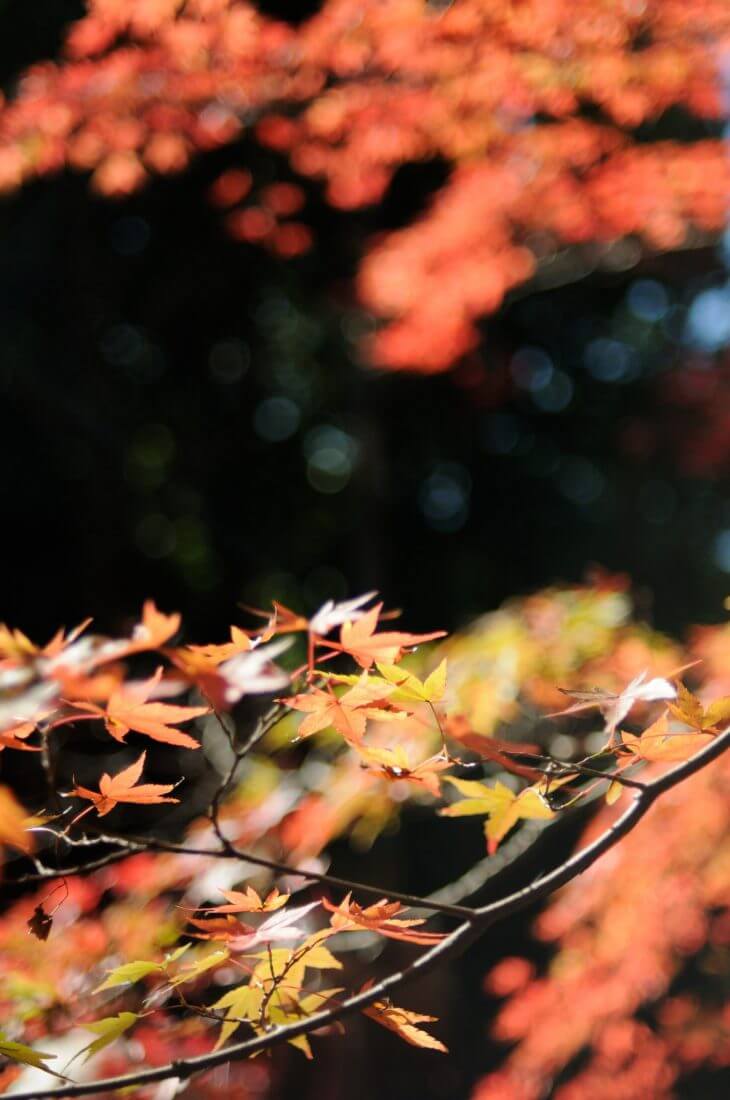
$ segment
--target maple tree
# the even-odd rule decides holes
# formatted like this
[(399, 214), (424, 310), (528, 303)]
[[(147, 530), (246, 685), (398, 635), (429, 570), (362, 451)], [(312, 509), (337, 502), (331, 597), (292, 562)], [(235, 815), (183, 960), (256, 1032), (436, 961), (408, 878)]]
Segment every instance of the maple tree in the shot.
[[(23, 736), (5, 736), (3, 759), (17, 752), (37, 762), (47, 790), (25, 808), (6, 783), (0, 785), (0, 834), (9, 879), (24, 891), (0, 918), (0, 957), (9, 980), (0, 992), (5, 1030), (0, 1046), (7, 1063), (0, 1086), (16, 1081), (15, 1096), (77, 1096), (194, 1077), (223, 1063), (236, 1063), (285, 1041), (311, 1059), (311, 1039), (358, 1011), (412, 1045), (444, 1053), (443, 1041), (421, 1026), (436, 1018), (393, 1003), (390, 996), (419, 975), (453, 958), (491, 926), (572, 882), (623, 837), (648, 816), (663, 814), (664, 796), (719, 783), (719, 758), (730, 740), (726, 641), (709, 631), (694, 648), (711, 670), (703, 685), (693, 662), (682, 666), (675, 646), (625, 626), (621, 590), (607, 582), (604, 588), (535, 597), (510, 626), (508, 611), (494, 629), (441, 642), (435, 658), (409, 655), (420, 643), (443, 636), (382, 629), (383, 606), (365, 598), (326, 605), (308, 619), (278, 605), (261, 630), (232, 627), (230, 643), (199, 646), (175, 644), (181, 618), (161, 614), (150, 601), (129, 637), (110, 639), (89, 632), (89, 624), (38, 647), (17, 631), (2, 630), (1, 711), (5, 731), (23, 727)], [(371, 841), (408, 801), (440, 807), (443, 818), (484, 815), (488, 855), (473, 872), (427, 898), (342, 878), (322, 858), (330, 841), (344, 834)], [(463, 904), (491, 872), (492, 862), (528, 829), (548, 828), (598, 797), (608, 804), (584, 846), (533, 881), (484, 905)], [(518, 698), (504, 688), (508, 669), (521, 693), (553, 723), (561, 686), (579, 702), (560, 707), (559, 720), (577, 724), (599, 709), (598, 742), (563, 760), (541, 745), (492, 736)], [(416, 959), (348, 990), (345, 942), (352, 936), (412, 945)], [(194, 796), (179, 753), (217, 760), (216, 783), (203, 812), (165, 820)], [(279, 696), (249, 729), (238, 706), (243, 696), (276, 696), (284, 684), (295, 693)], [(130, 1039), (146, 1049), (155, 1036), (169, 1056), (141, 1069), (129, 1061)], [(309, 760), (327, 773), (318, 791), (301, 784), (294, 802), (279, 795), (300, 781)], [(55, 1044), (79, 1028), (95, 1037), (69, 1048), (66, 1063), (56, 1062)], [(24, 1066), (64, 1080), (31, 1092), (23, 1087)], [(88, 750), (88, 725), (108, 746), (104, 773)], [(154, 768), (145, 749), (130, 762), (125, 738), (154, 738)], [(180, 772), (171, 783), (146, 782), (167, 757)], [(137, 680), (134, 670), (151, 658), (158, 667), (150, 679)], [(189, 691), (194, 705), (171, 705), (158, 700)], [(70, 750), (83, 776), (66, 783)], [(124, 804), (149, 817), (120, 818)], [(117, 829), (95, 822), (116, 814)], [(317, 975), (337, 970), (335, 986)], [(178, 723), (197, 722), (183, 738)], [(447, 928), (424, 928), (428, 916)], [(566, 1050), (557, 1043), (551, 1065)], [(678, 676), (695, 677), (691, 690)], [(517, 659), (504, 663), (510, 645)]]
[[(246, 167), (226, 167), (208, 193), (233, 237), (293, 259), (313, 246), (313, 231), (307, 220), (309, 181), (323, 181), (328, 204), (345, 212), (381, 203), (401, 166), (441, 162), (445, 177), (426, 209), (410, 223), (375, 235), (365, 245), (355, 284), (357, 298), (381, 323), (366, 347), (373, 364), (431, 372), (447, 368), (477, 344), (477, 319), (498, 307), (509, 292), (547, 269), (565, 268), (565, 249), (588, 247), (620, 267), (626, 238), (645, 250), (672, 250), (712, 238), (724, 227), (730, 170), (716, 124), (723, 116), (722, 56), (730, 33), (730, 16), (723, 0), (652, 0), (636, 5), (591, 0), (457, 1), (444, 5), (418, 0), (329, 0), (296, 27), (270, 18), (243, 0), (89, 0), (86, 15), (69, 26), (62, 60), (31, 67), (0, 111), (0, 188), (6, 191), (65, 167), (90, 173), (93, 190), (110, 197), (129, 195), (154, 175), (180, 173), (195, 155), (233, 143), (246, 131), (262, 148), (287, 157), (293, 180), (257, 180)], [(663, 137), (671, 111), (685, 119), (677, 136)]]

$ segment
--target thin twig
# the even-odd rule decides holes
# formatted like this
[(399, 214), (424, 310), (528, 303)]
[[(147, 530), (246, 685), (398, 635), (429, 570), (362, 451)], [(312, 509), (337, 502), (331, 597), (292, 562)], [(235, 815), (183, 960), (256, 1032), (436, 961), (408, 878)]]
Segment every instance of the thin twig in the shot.
[[(429, 901), (419, 896), (378, 886), (342, 878), (328, 873), (302, 869), (287, 863), (252, 854), (237, 848), (231, 841), (223, 837), (221, 848), (198, 848), (166, 841), (160, 838), (139, 836), (119, 836), (100, 832), (96, 837), (74, 841), (64, 835), (63, 839), (75, 843), (101, 843), (120, 846), (130, 855), (143, 850), (174, 854), (223, 859), (235, 859), (272, 870), (278, 873), (328, 885), (347, 891), (363, 893), (399, 902), (410, 907), (421, 907), (456, 918), (469, 918), (473, 911), (467, 907), (456, 905), (445, 905)], [(42, 876), (26, 875), (24, 881), (34, 881), (40, 877), (51, 878), (51, 873)], [(73, 873), (65, 870), (57, 872), (57, 876)]]
[[(51, 880), (55, 878), (83, 875), (101, 869), (106, 866), (130, 857), (134, 853), (125, 848), (115, 850), (84, 864), (56, 869), (47, 867), (36, 860), (37, 872), (19, 876), (13, 880), (13, 885)], [(135, 851), (145, 851), (143, 847), (139, 846)]]
[(227, 845), (227, 841), (220, 827), (219, 816), (222, 800), (232, 785), (241, 762), (246, 756), (280, 720), (283, 710), (280, 704), (276, 703), (258, 721), (250, 735), (238, 748), (234, 747), (233, 735), (216, 708), (212, 708), (214, 714), (225, 734), (233, 752), (233, 758), (228, 771), (215, 793), (209, 806), (208, 815), (216, 835), (223, 845)]
[(167, 1065), (89, 1082), (69, 1084), (41, 1092), (17, 1092), (13, 1100), (58, 1100), (154, 1083), (172, 1078), (186, 1080), (197, 1073), (231, 1061), (241, 1060), (276, 1044), (302, 1036), (342, 1019), (385, 998), (395, 989), (411, 982), (431, 971), (439, 964), (457, 957), (492, 924), (542, 899), (582, 873), (632, 829), (660, 796), (694, 774), (722, 754), (730, 745), (730, 728), (691, 758), (646, 785), (636, 796), (630, 806), (601, 836), (546, 875), (518, 891), (478, 910), (443, 940), (423, 953), (410, 965), (340, 1003), (308, 1017), (220, 1050), (188, 1059), (177, 1060)]

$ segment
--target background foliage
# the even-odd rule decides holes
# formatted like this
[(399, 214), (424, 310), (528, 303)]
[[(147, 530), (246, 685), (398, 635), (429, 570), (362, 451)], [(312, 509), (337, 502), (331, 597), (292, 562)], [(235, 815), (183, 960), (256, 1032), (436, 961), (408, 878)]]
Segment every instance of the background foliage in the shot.
[[(19, 534), (7, 545), (9, 579), (25, 565), (33, 587), (6, 584), (7, 618), (46, 627), (92, 606), (112, 621), (136, 605), (140, 591), (194, 605), (193, 627), (219, 622), (235, 599), (258, 602), (275, 593), (314, 605), (325, 593), (363, 590), (374, 582), (424, 620), (420, 594), (429, 591), (436, 617), (449, 628), (510, 593), (559, 578), (578, 579), (591, 559), (627, 571), (654, 596), (660, 623), (675, 628), (692, 618), (711, 616), (724, 593), (729, 535), (722, 487), (727, 466), (726, 267), (721, 238), (689, 236), (674, 256), (632, 237), (605, 258), (562, 251), (546, 224), (542, 245), (553, 248), (564, 285), (548, 290), (533, 280), (483, 324), (483, 341), (446, 377), (429, 380), (362, 369), (362, 339), (373, 322), (355, 306), (350, 280), (367, 242), (417, 219), (448, 178), (432, 157), (400, 152), (381, 202), (349, 211), (329, 205), (317, 182), (300, 178), (315, 247), (286, 262), (266, 249), (232, 239), (208, 189), (230, 168), (250, 173), (258, 190), (293, 178), (289, 162), (245, 132), (194, 161), (183, 175), (154, 179), (123, 202), (102, 201), (73, 173), (34, 183), (3, 205), (1, 367), (6, 405), (14, 411), (3, 439), (7, 526)], [(665, 91), (645, 95), (637, 139), (649, 156), (665, 138), (681, 150), (719, 134), (723, 86), (712, 93), (667, 110)], [(12, 96), (22, 66), (55, 53), (78, 6), (48, 2), (10, 20), (3, 44), (4, 86)], [(421, 297), (428, 330), (454, 312), (443, 291), (461, 280), (445, 279)], [(678, 7), (653, 3), (645, 19), (663, 18), (674, 59), (683, 51)], [(715, 29), (704, 81), (721, 47), (722, 7), (693, 4), (692, 19)], [(716, 169), (704, 169), (698, 193), (723, 197), (721, 144)], [(627, 125), (615, 103), (599, 126), (614, 135)], [(565, 13), (541, 24), (548, 58)], [(19, 124), (44, 124), (30, 97)], [(49, 533), (68, 550), (49, 567)], [(416, 35), (419, 5), (403, 5)], [(649, 206), (663, 207), (647, 176)], [(8, 133), (16, 124), (11, 105), (2, 123)], [(463, 209), (478, 221), (482, 216), (465, 198)], [(559, 199), (567, 213), (578, 197)], [(83, 116), (95, 122), (93, 98)], [(673, 95), (690, 95), (680, 80)]]

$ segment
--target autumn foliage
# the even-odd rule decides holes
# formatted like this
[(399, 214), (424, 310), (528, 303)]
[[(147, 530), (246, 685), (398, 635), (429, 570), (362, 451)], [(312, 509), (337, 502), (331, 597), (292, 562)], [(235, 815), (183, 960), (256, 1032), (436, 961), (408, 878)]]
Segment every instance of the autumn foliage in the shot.
[[(300, 1067), (358, 1028), (418, 1047), (426, 1065), (443, 1062), (450, 1042), (447, 1006), (408, 987), (526, 910), (533, 950), (500, 958), (485, 976), (484, 1054), (472, 1100), (666, 1100), (729, 1069), (730, 1019), (723, 994), (730, 936), (730, 799), (730, 628), (705, 625), (678, 643), (634, 620), (626, 579), (597, 572), (586, 586), (550, 589), (507, 604), (449, 639), (440, 629), (411, 633), (375, 592), (325, 603), (311, 614), (279, 603), (243, 612), (215, 641), (194, 644), (180, 615), (147, 600), (129, 627), (108, 637), (90, 619), (38, 643), (17, 628), (0, 625), (0, 1094), (76, 1096), (135, 1090), (142, 1099), (277, 1096), (277, 1074), (287, 1057)], [(358, 320), (333, 328), (376, 368), (437, 373), (477, 354), (482, 319), (525, 290), (561, 284), (597, 268), (621, 274), (652, 253), (712, 246), (727, 221), (730, 167), (719, 125), (727, 111), (728, 0), (325, 0), (308, 17), (286, 22), (243, 0), (87, 0), (84, 14), (66, 27), (58, 58), (32, 65), (0, 101), (0, 193), (8, 196), (61, 172), (82, 174), (99, 201), (123, 200), (200, 160), (200, 199), (243, 266), (267, 254), (314, 276)], [(706, 345), (674, 371), (657, 364), (658, 412), (632, 408), (619, 426), (622, 453), (645, 463), (667, 443), (689, 476), (714, 473), (730, 455), (728, 357), (708, 371)], [(405, 832), (426, 821), (447, 852), (437, 891), (427, 896), (371, 881), (377, 856), (402, 823)], [(457, 380), (479, 376), (488, 438), (495, 406), (519, 380), (519, 356), (488, 374), (465, 367)], [(553, 465), (556, 484), (575, 461), (568, 441)], [(537, 467), (548, 450), (525, 432), (526, 455)], [(653, 348), (659, 332), (637, 324), (636, 344)], [(674, 304), (658, 326), (669, 336), (684, 306)], [(643, 500), (663, 488), (648, 465)], [(339, 232), (346, 243), (333, 264), (326, 249)], [(514, 453), (485, 442), (497, 464)], [(420, 181), (404, 202), (403, 180)], [(586, 438), (600, 417), (588, 409)]]
[[(472, 1100), (534, 1100), (549, 1093), (557, 1099), (675, 1097), (677, 1086), (704, 1068), (722, 1076), (730, 1061), (730, 1025), (723, 990), (727, 981), (728, 915), (730, 911), (729, 772), (726, 760), (697, 776), (650, 812), (644, 824), (608, 858), (564, 890), (535, 921), (536, 937), (555, 946), (549, 965), (537, 969), (532, 959), (506, 957), (485, 977), (485, 992), (502, 1002), (489, 1036), (504, 1043), (505, 1066), (482, 1080)], [(617, 592), (572, 591), (545, 593), (507, 607), (457, 642), (458, 662), (451, 661), (452, 675), (464, 677), (462, 691), (488, 730), (498, 721), (520, 722), (517, 702), (496, 703), (499, 691), (550, 709), (558, 699), (548, 681), (555, 675), (608, 684), (647, 667), (664, 674), (677, 660), (700, 661), (687, 675), (698, 678), (703, 699), (726, 692), (730, 674), (730, 633), (726, 626), (694, 629), (683, 652), (665, 637), (627, 621), (625, 596)], [(690, 718), (698, 731), (716, 716), (682, 691), (678, 703), (670, 703), (668, 712)], [(640, 738), (622, 735), (631, 748), (646, 737), (652, 756), (681, 750), (649, 727)], [(582, 844), (608, 827), (620, 811), (626, 791), (615, 806), (606, 806), (587, 829)], [(470, 671), (480, 656), (494, 661), (495, 673), (484, 682)], [(496, 672), (499, 651), (512, 654), (513, 667), (506, 675)], [(582, 735), (577, 715), (573, 736)]]
[(306, 205), (311, 181), (323, 185), (326, 202), (343, 212), (380, 204), (401, 166), (431, 162), (444, 166), (444, 180), (423, 212), (410, 223), (367, 239), (354, 283), (357, 299), (380, 323), (366, 349), (374, 365), (430, 372), (444, 370), (476, 345), (478, 318), (496, 309), (511, 290), (557, 265), (566, 248), (589, 248), (588, 262), (623, 268), (642, 251), (672, 250), (712, 237), (724, 226), (730, 182), (726, 151), (715, 131), (724, 111), (722, 59), (730, 34), (730, 14), (723, 0), (650, 0), (632, 5), (592, 0), (459, 0), (445, 4), (414, 0), (326, 0), (317, 13), (296, 27), (271, 19), (241, 0), (89, 0), (87, 15), (69, 27), (61, 61), (38, 64), (20, 78), (16, 92), (0, 111), (0, 188), (6, 192), (64, 167), (90, 173), (93, 190), (109, 197), (129, 195), (154, 176), (180, 173), (196, 155), (237, 141), (244, 134), (289, 161), (291, 181), (258, 181), (245, 166), (226, 168), (208, 192), (233, 238), (266, 248), (287, 259), (304, 254), (314, 243)]
[[(231, 628), (231, 641), (196, 647), (179, 643), (180, 616), (161, 613), (150, 600), (127, 638), (105, 638), (82, 626), (39, 647), (19, 631), (2, 628), (1, 703), (4, 755), (32, 756), (46, 791), (25, 807), (7, 784), (0, 786), (0, 838), (7, 854), (6, 877), (22, 894), (0, 917), (4, 1084), (33, 1066), (72, 1083), (122, 1077), (105, 1088), (189, 1075), (285, 1040), (311, 1059), (310, 1034), (336, 1036), (335, 1021), (356, 1009), (411, 1044), (443, 1053), (445, 1044), (425, 1028), (435, 1017), (394, 1004), (388, 993), (491, 920), (521, 907), (540, 883), (482, 909), (399, 893), (332, 875), (326, 847), (342, 835), (364, 848), (412, 802), (458, 820), (475, 816), (484, 822), (486, 868), (500, 846), (563, 819), (574, 804), (605, 801), (590, 828), (599, 845), (612, 846), (610, 825), (665, 790), (643, 825), (586, 879), (575, 880), (540, 919), (539, 935), (565, 942), (554, 973), (532, 982), (530, 964), (505, 959), (489, 979), (490, 990), (514, 996), (498, 1017), (496, 1035), (521, 1042), (484, 1094), (531, 1098), (585, 1046), (591, 1058), (558, 1095), (569, 1097), (624, 1074), (626, 1096), (666, 1095), (677, 1074), (701, 1064), (724, 1065), (723, 1017), (708, 1003), (683, 995), (660, 1001), (689, 955), (710, 969), (726, 934), (727, 854), (724, 847), (727, 768), (722, 762), (698, 771), (692, 762), (725, 746), (730, 694), (727, 630), (705, 627), (686, 652), (628, 620), (629, 604), (620, 582), (605, 580), (599, 588), (549, 592), (503, 610), (425, 656), (414, 647), (442, 636), (394, 630), (373, 594), (323, 606), (309, 618), (276, 604), (259, 629)], [(384, 980), (372, 973), (358, 991), (347, 941), (397, 941), (424, 956)], [(183, 761), (205, 756), (215, 778), (202, 805)], [(263, 695), (275, 702), (247, 729), (237, 704)], [(269, 1072), (243, 1061), (233, 1072), (243, 1091), (254, 1072), (261, 1092)], [(633, 1014), (651, 1004), (659, 1034), (650, 1036)], [(89, 731), (105, 747), (104, 764), (90, 751)], [(551, 747), (558, 717), (564, 743), (562, 757)], [(152, 662), (154, 675), (137, 679), (137, 670)], [(572, 864), (555, 870), (570, 883)], [(455, 843), (468, 822), (454, 821)], [(424, 927), (429, 914), (447, 927)], [(691, 1042), (679, 1025), (691, 1021)]]

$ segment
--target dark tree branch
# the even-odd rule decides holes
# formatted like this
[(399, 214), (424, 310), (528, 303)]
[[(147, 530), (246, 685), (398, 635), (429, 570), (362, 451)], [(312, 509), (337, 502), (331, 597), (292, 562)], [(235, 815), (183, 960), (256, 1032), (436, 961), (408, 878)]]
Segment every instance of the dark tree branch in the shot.
[(228, 1062), (245, 1058), (279, 1043), (304, 1035), (331, 1024), (388, 997), (392, 991), (417, 979), (442, 963), (456, 958), (492, 924), (544, 898), (586, 870), (633, 828), (660, 796), (697, 772), (722, 754), (730, 745), (730, 728), (691, 758), (646, 784), (627, 809), (601, 836), (546, 875), (520, 890), (474, 912), (443, 940), (426, 951), (407, 967), (388, 976), (376, 984), (336, 1005), (308, 1017), (211, 1053), (173, 1062), (167, 1065), (95, 1081), (69, 1084), (43, 1091), (13, 1093), (15, 1100), (51, 1100), (89, 1095), (176, 1078), (186, 1080), (198, 1073)]
[[(452, 917), (469, 919), (475, 911), (467, 907), (438, 902), (400, 891), (342, 878), (328, 873), (301, 869), (287, 863), (255, 855), (239, 849), (224, 836), (221, 848), (200, 848), (166, 841), (160, 838), (139, 836), (121, 836), (100, 832), (95, 836), (75, 839), (56, 834), (60, 838), (74, 845), (107, 844), (118, 849), (113, 855), (115, 860), (144, 851), (148, 851), (222, 859), (234, 859), (272, 870), (278, 873), (336, 887), (343, 890), (362, 893), (399, 902), (410, 907), (420, 907)], [(82, 868), (53, 870), (45, 867), (41, 872), (28, 874), (16, 881), (23, 882), (39, 881), (63, 876), (93, 868), (89, 863)], [(101, 857), (100, 863), (107, 862), (106, 857)]]
[[(44, 865), (38, 860), (34, 861), (38, 869), (35, 873), (29, 873), (18, 877), (13, 880), (13, 884), (23, 884), (43, 881), (90, 873), (129, 857), (133, 853), (126, 849), (117, 849), (93, 860), (83, 864), (69, 867), (51, 868)], [(138, 851), (145, 850), (139, 846)]]
[(227, 843), (221, 832), (218, 819), (221, 803), (233, 783), (239, 766), (245, 757), (279, 721), (285, 710), (280, 704), (275, 703), (259, 720), (250, 734), (240, 746), (236, 747), (234, 735), (235, 731), (230, 730), (219, 711), (210, 704), (212, 712), (227, 739), (234, 757), (227, 772), (214, 795), (209, 808), (209, 816), (215, 831), (222, 843)]

